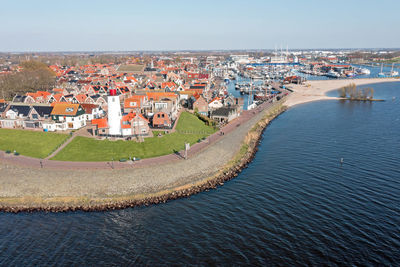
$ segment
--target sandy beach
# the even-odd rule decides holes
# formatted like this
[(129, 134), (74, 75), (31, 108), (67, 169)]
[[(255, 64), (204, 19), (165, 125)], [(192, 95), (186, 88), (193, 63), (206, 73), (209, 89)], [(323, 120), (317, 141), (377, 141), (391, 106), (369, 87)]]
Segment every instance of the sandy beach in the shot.
[[(186, 160), (177, 160), (157, 165), (116, 169), (74, 169), (43, 169), (11, 164), (10, 162), (0, 161), (0, 210), (10, 211), (31, 210), (75, 210), (70, 208), (75, 206), (79, 209), (96, 206), (115, 208), (125, 207), (122, 203), (132, 201), (143, 204), (158, 203), (168, 199), (189, 195), (221, 184), (226, 180), (236, 176), (242, 167), (252, 158), (251, 154), (242, 162), (240, 167), (234, 166), (234, 172), (222, 173), (225, 166), (231, 162), (238, 155), (243, 143), (249, 132), (258, 122), (267, 120), (264, 117), (274, 111), (273, 118), (285, 110), (278, 105), (279, 110), (266, 109), (253, 115), (243, 123), (235, 126), (234, 130), (216, 142)], [(291, 85), (290, 88), (294, 91), (285, 101), (284, 105), (290, 107), (307, 102), (319, 100), (338, 99), (338, 98), (325, 96), (326, 92), (336, 89), (353, 82), (358, 85), (397, 81), (399, 79), (359, 79), (357, 80), (339, 80), (311, 81), (303, 85)], [(224, 177), (216, 180), (212, 184), (209, 180), (219, 175)], [(253, 140), (258, 140), (261, 130), (253, 136)], [(173, 194), (179, 191), (180, 196)], [(252, 154), (257, 150), (254, 146)], [(207, 182), (208, 186), (202, 187)], [(190, 188), (196, 188), (193, 192)]]
[(291, 85), (288, 87), (294, 91), (289, 97), (285, 104), (289, 107), (313, 101), (322, 100), (337, 100), (339, 97), (331, 97), (326, 95), (327, 92), (338, 89), (351, 83), (355, 83), (358, 87), (359, 85), (372, 84), (386, 82), (399, 82), (400, 80), (395, 78), (375, 78), (369, 79), (336, 79), (328, 80), (308, 81), (303, 85)]

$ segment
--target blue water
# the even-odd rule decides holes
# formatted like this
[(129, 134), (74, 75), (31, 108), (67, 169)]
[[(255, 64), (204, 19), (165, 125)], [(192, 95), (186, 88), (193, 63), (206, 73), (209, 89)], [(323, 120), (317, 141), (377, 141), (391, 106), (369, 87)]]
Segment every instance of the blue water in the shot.
[[(84, 213), (80, 212), (60, 214), (42, 213), (0, 214), (0, 266), (16, 266), (61, 265), (65, 266), (188, 265), (233, 265), (338, 266), (399, 266), (400, 256), (400, 83), (373, 84), (377, 96), (388, 101), (370, 103), (356, 102), (324, 101), (301, 105), (289, 110), (273, 121), (265, 132), (255, 159), (239, 176), (218, 189), (198, 194), (189, 198), (172, 201), (160, 205), (109, 212)], [(343, 167), (339, 162), (340, 158), (344, 158)]]

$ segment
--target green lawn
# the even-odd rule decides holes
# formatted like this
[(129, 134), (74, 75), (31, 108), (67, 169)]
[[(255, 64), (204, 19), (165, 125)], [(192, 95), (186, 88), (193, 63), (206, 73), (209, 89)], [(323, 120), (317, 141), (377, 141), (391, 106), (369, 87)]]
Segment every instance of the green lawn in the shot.
[(52, 152), (70, 136), (66, 134), (61, 134), (45, 132), (37, 132), (25, 130), (4, 129), (0, 129), (0, 150), (7, 151), (5, 150), (10, 150), (11, 152), (16, 151), (22, 155), (38, 158), (44, 158)]
[(192, 133), (187, 134), (176, 132), (159, 137), (145, 138), (145, 142), (140, 143), (133, 141), (122, 141), (96, 140), (91, 138), (77, 137), (53, 158), (53, 160), (72, 161), (109, 161), (113, 158), (115, 160), (132, 157), (147, 158), (170, 154), (183, 149), (185, 141), (191, 144), (195, 143), (200, 139), (216, 131), (211, 127), (207, 126), (195, 116), (187, 112), (183, 112), (178, 122), (177, 129), (185, 131), (192, 131)]
[(215, 131), (213, 128), (208, 126), (204, 124), (204, 122), (199, 119), (194, 115), (190, 113), (186, 112), (182, 112), (180, 118), (176, 127), (176, 131), (181, 132), (182, 132), (203, 133), (208, 134), (214, 133)]

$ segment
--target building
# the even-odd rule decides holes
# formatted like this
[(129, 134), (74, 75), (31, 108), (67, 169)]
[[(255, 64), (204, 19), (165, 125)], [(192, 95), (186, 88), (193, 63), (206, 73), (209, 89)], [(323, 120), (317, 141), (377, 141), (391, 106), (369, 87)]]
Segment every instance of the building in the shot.
[(110, 89), (109, 91), (109, 95), (107, 96), (108, 110), (108, 118), (109, 132), (108, 134), (112, 136), (122, 136), (121, 123), (122, 118), (121, 111), (120, 99), (117, 94), (117, 90), (115, 89)]
[(86, 121), (90, 121), (94, 119), (100, 118), (103, 114), (103, 112), (98, 105), (92, 104), (83, 103), (81, 105), (85, 112), (85, 117)]
[(51, 117), (53, 121), (49, 122), (43, 123), (43, 128), (48, 131), (65, 130), (75, 130), (85, 126), (86, 125), (85, 112), (80, 104), (68, 103), (57, 103), (53, 105), (53, 109), (51, 113)]
[(167, 113), (160, 111), (161, 112), (157, 112), (154, 114), (152, 123), (153, 127), (158, 128), (170, 128), (172, 125), (171, 119), (168, 115)]
[(128, 114), (123, 116), (122, 119), (121, 124), (122, 132), (122, 136), (126, 137), (141, 136), (146, 136), (150, 133), (149, 121), (140, 114), (138, 113), (130, 113)]
[(205, 97), (199, 96), (195, 102), (193, 104), (193, 109), (199, 113), (203, 115), (208, 116), (209, 107), (207, 101), (203, 98)]
[(212, 111), (210, 117), (214, 120), (218, 121), (220, 123), (226, 123), (238, 117), (239, 115), (238, 111), (236, 107), (222, 107)]

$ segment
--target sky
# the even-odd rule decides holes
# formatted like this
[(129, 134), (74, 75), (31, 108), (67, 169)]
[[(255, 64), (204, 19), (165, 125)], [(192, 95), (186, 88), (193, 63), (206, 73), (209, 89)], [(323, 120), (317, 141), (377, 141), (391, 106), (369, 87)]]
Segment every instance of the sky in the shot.
[(32, 0), (0, 0), (0, 52), (90, 51), (189, 50), (273, 49), (281, 46), (295, 49), (312, 48), (400, 48), (400, 0), (337, 0), (333, 1), (313, 0), (239, 0), (199, 0), (195, 1), (187, 0), (70, 0), (66, 1)]

